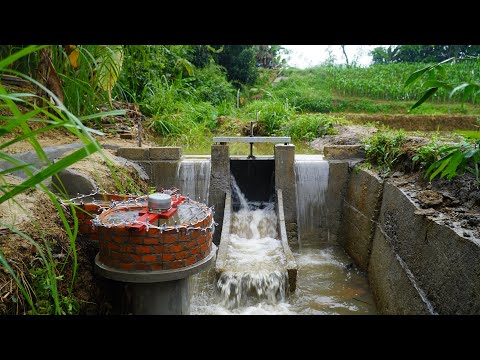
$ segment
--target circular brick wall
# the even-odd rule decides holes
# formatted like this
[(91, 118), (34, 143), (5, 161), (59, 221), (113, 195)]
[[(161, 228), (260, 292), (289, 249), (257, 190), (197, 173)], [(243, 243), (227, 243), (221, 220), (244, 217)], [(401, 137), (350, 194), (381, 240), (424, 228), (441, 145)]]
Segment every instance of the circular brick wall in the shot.
[(72, 203), (78, 207), (76, 211), (76, 215), (78, 219), (78, 224), (79, 228), (78, 231), (80, 236), (88, 237), (93, 240), (98, 240), (98, 229), (92, 225), (91, 219), (96, 215), (100, 214), (103, 209), (100, 208), (110, 206), (112, 201), (124, 201), (128, 199), (135, 199), (137, 196), (130, 195), (104, 194), (98, 194), (93, 197), (97, 201), (94, 203), (90, 202), (86, 203), (76, 201)]
[[(210, 209), (203, 219), (186, 228), (181, 225), (176, 229), (163, 230), (156, 228), (152, 228), (140, 230), (126, 226), (98, 227), (99, 261), (108, 266), (126, 271), (148, 271), (176, 269), (192, 265), (208, 256), (212, 248), (213, 224), (213, 216)], [(131, 210), (142, 209), (141, 205), (107, 210), (100, 215), (100, 220), (113, 211)]]

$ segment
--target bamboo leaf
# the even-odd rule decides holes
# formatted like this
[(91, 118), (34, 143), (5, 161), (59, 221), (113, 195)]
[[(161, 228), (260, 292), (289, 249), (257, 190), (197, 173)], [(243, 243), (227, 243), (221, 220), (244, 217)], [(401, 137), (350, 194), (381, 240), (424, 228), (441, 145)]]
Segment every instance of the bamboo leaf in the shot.
[(409, 111), (410, 111), (418, 107), (419, 106), (434, 94), (438, 89), (439, 88), (435, 87), (427, 90), (421, 98), (411, 107)]
[(428, 66), (423, 68), (412, 73), (406, 81), (404, 87), (405, 88), (416, 81), (419, 78), (427, 72), (431, 70), (432, 69), (432, 65), (430, 65)]
[(451, 179), (456, 175), (456, 171), (460, 163), (462, 162), (463, 158), (463, 152), (459, 151), (452, 156), (448, 166), (445, 168), (441, 175), (441, 179), (442, 178), (447, 175), (447, 179)]

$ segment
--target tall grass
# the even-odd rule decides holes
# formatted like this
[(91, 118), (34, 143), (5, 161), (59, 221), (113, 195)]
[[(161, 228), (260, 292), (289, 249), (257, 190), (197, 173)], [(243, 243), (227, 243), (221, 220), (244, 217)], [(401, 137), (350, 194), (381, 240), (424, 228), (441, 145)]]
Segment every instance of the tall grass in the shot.
[[(17, 195), (32, 188), (37, 188), (45, 193), (56, 208), (69, 239), (68, 255), (63, 265), (72, 258), (73, 264), (73, 272), (68, 291), (70, 296), (74, 285), (78, 268), (76, 248), (76, 239), (78, 232), (78, 221), (75, 215), (75, 208), (69, 208), (73, 214), (73, 228), (71, 228), (65, 212), (55, 194), (44, 185), (43, 181), (56, 174), (63, 169), (95, 152), (99, 152), (107, 160), (96, 140), (92, 137), (92, 133), (102, 134), (85, 126), (83, 122), (102, 116), (111, 115), (123, 115), (125, 111), (115, 111), (77, 117), (59, 100), (55, 94), (32, 78), (20, 72), (8, 68), (18, 59), (35, 54), (47, 46), (28, 46), (0, 60), (0, 72), (14, 75), (29, 81), (46, 92), (53, 102), (43, 97), (40, 102), (32, 101), (39, 98), (36, 94), (30, 93), (22, 94), (12, 93), (0, 84), (0, 107), (10, 115), (0, 115), (0, 137), (13, 135), (13, 140), (0, 143), (0, 158), (12, 164), (13, 168), (0, 172), (0, 181), (7, 184), (5, 176), (21, 168), (26, 174), (26, 180), (18, 185), (5, 186), (1, 188), (0, 197), (0, 204), (9, 201), (14, 201)], [(55, 163), (51, 163), (36, 138), (40, 134), (57, 128), (62, 128), (70, 132), (83, 142), (83, 146)], [(48, 241), (44, 241), (43, 247), (36, 243), (31, 237), (15, 228), (10, 224), (1, 224), (33, 244), (42, 258), (45, 270), (49, 293), (53, 302), (52, 313), (57, 314), (66, 313), (62, 306), (62, 299), (58, 289), (57, 282), (62, 276), (52, 255)], [(20, 141), (28, 141), (37, 154), (38, 158), (44, 161), (45, 167), (37, 173), (32, 166), (8, 154), (3, 150)], [(17, 284), (30, 307), (33, 314), (38, 313), (38, 306), (32, 298), (32, 293), (27, 291), (20, 278), (13, 270), (4, 256), (0, 252), (0, 263), (11, 275)], [(29, 125), (34, 122), (42, 124), (37, 130), (31, 130)]]

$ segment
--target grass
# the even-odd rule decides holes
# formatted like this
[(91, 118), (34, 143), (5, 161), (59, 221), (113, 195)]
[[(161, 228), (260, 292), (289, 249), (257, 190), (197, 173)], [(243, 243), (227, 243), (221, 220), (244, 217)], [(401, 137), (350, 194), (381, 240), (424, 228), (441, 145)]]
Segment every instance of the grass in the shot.
[(363, 144), (365, 151), (366, 160), (369, 164), (378, 169), (381, 175), (385, 176), (389, 175), (400, 156), (403, 152), (402, 146), (406, 141), (407, 139), (404, 131), (383, 130), (378, 132), (371, 136), (364, 139)]
[[(95, 152), (103, 153), (99, 145), (91, 134), (94, 130), (85, 127), (83, 122), (108, 114), (102, 113), (78, 117), (68, 110), (55, 94), (32, 78), (17, 71), (8, 69), (10, 65), (20, 58), (37, 53), (46, 46), (28, 46), (0, 60), (0, 72), (14, 75), (27, 80), (44, 91), (52, 101), (39, 97), (34, 93), (20, 94), (12, 93), (0, 84), (0, 107), (6, 115), (0, 116), (0, 137), (14, 134), (14, 139), (0, 144), (0, 159), (10, 162), (15, 167), (0, 172), (0, 181), (2, 185), (0, 195), (0, 204), (9, 201), (15, 201), (16, 196), (32, 188), (36, 188), (44, 192), (53, 203), (69, 239), (69, 248), (62, 269), (68, 261), (72, 261), (73, 267), (67, 297), (71, 297), (78, 267), (76, 248), (76, 239), (78, 231), (78, 221), (75, 215), (75, 208), (69, 209), (73, 214), (73, 225), (68, 221), (66, 213), (55, 194), (44, 185), (43, 181), (55, 175), (63, 169)], [(64, 295), (59, 293), (57, 283), (62, 276), (61, 272), (53, 258), (49, 242), (44, 238), (42, 245), (34, 241), (29, 235), (22, 232), (11, 224), (0, 224), (32, 244), (40, 255), (42, 266), (42, 279), (49, 285), (45, 289), (49, 294), (48, 298), (52, 305), (51, 314), (62, 314), (66, 313), (62, 305)], [(63, 128), (71, 132), (83, 143), (82, 147), (58, 161), (51, 163), (35, 137), (55, 128)], [(36, 174), (30, 165), (7, 154), (4, 150), (19, 141), (28, 141), (37, 154), (47, 165)], [(4, 256), (0, 251), (0, 264), (13, 278), (30, 308), (32, 315), (42, 312), (32, 295), (31, 286), (25, 286), (23, 279), (25, 274), (17, 274)], [(27, 174), (27, 179), (18, 185), (8, 185), (5, 176), (20, 168)], [(34, 122), (43, 124), (36, 130), (31, 130), (29, 125)], [(125, 111), (112, 111), (110, 115), (123, 115)], [(42, 101), (33, 103), (32, 99)]]
[[(269, 90), (281, 101), (287, 100), (302, 112), (341, 113), (386, 113), (390, 114), (399, 113), (407, 113), (423, 91), (420, 84), (412, 89), (404, 90), (404, 82), (413, 71), (425, 65), (423, 64), (403, 65), (393, 64), (389, 65), (374, 66), (369, 68), (350, 68), (326, 66), (315, 67), (302, 70), (296, 69), (288, 69), (282, 73), (287, 78), (274, 85)], [(412, 110), (411, 114), (479, 114), (480, 110), (477, 105), (458, 102), (444, 102), (449, 99), (443, 93), (419, 108)], [(462, 64), (456, 64), (462, 68), (458, 72), (457, 77), (463, 76), (467, 77), (471, 76), (467, 68), (464, 69)]]

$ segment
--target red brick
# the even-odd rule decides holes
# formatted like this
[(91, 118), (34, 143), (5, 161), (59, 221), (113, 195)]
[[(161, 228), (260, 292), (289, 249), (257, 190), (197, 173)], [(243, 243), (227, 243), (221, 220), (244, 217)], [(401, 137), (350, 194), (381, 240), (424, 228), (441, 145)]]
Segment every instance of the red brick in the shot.
[(174, 243), (178, 241), (178, 235), (175, 231), (174, 233), (168, 232), (164, 232), (162, 237), (164, 245), (165, 244), (169, 244)]
[(200, 232), (202, 231), (198, 230), (193, 230), (189, 232), (190, 234), (190, 239), (193, 240), (198, 239), (200, 236)]
[(174, 253), (179, 252), (183, 250), (183, 245), (170, 245), (169, 250), (170, 253)]
[(159, 239), (154, 237), (147, 237), (143, 239), (143, 243), (145, 244), (152, 245), (157, 245), (159, 243)]
[(144, 262), (155, 262), (157, 257), (155, 256), (157, 255), (145, 255), (141, 257), (141, 260)]
[(176, 252), (175, 256), (177, 260), (179, 259), (183, 259), (187, 257), (187, 253), (186, 251), (182, 251), (177, 253)]
[(127, 236), (131, 234), (132, 233), (132, 229), (128, 227), (122, 226), (118, 227), (116, 227), (111, 229), (115, 234), (120, 235), (127, 235)]
[(133, 236), (130, 236), (129, 239), (129, 243), (136, 244), (143, 244), (144, 242), (144, 238), (140, 236), (136, 236), (137, 235)]
[(90, 231), (91, 226), (90, 226), (86, 224), (81, 224), (83, 225), (80, 225), (78, 229), (79, 233), (84, 234), (88, 234)]
[(126, 239), (126, 238), (118, 236), (112, 236), (112, 240), (117, 243), (124, 243)]
[(84, 210), (88, 212), (94, 212), (98, 210), (98, 205), (91, 203), (86, 203), (88, 204), (84, 204)]
[[(159, 253), (168, 252), (168, 246), (166, 245), (161, 245), (157, 246), (153, 246), (153, 252), (159, 254)], [(167, 251), (164, 250), (167, 249)]]
[(190, 249), (196, 246), (197, 244), (197, 242), (195, 241), (191, 241), (187, 243), (184, 246), (188, 249)]
[(139, 262), (141, 261), (141, 257), (139, 255), (131, 254), (131, 258), (133, 262)]
[(185, 264), (186, 266), (191, 265), (195, 263), (197, 261), (195, 256), (191, 256), (193, 257), (190, 257), (186, 259), (185, 260)]
[[(150, 238), (151, 237), (155, 237), (159, 236), (160, 232), (159, 229), (155, 228), (149, 228), (149, 232), (148, 230), (147, 234)], [(158, 239), (157, 240), (158, 242)]]
[(134, 267), (136, 270), (140, 270), (144, 271), (147, 270), (151, 270), (151, 265), (145, 264), (138, 263), (140, 264), (135, 264)]
[(114, 243), (108, 242), (109, 243), (105, 243), (105, 246), (109, 249), (114, 250), (118, 250), (120, 249), (120, 245), (119, 247), (118, 245)]
[(208, 249), (209, 245), (207, 244), (203, 244), (200, 248), (202, 253), (203, 252), (204, 252)]
[(196, 254), (200, 253), (200, 247), (198, 246), (199, 247), (195, 247), (190, 250), (191, 254)]
[(98, 234), (97, 232), (93, 232), (89, 234), (89, 238), (92, 240), (99, 240), (98, 238)]
[(124, 245), (120, 246), (120, 251), (126, 253), (134, 253), (135, 251), (135, 246), (131, 245)]
[(175, 259), (175, 255), (173, 254), (163, 254), (162, 257), (162, 261), (173, 261)]
[(151, 269), (155, 271), (156, 270), (163, 270), (163, 264), (159, 264), (158, 263), (150, 265)]
[(199, 245), (205, 244), (207, 241), (207, 237), (205, 237), (201, 236), (197, 241)]
[(170, 268), (174, 269), (179, 268), (184, 266), (184, 260), (177, 260), (170, 263)]
[(136, 253), (151, 253), (151, 247), (149, 246), (136, 246)]
[(121, 268), (121, 269), (129, 271), (129, 270), (133, 270), (134, 268), (134, 264), (130, 263), (119, 263), (116, 267)]

